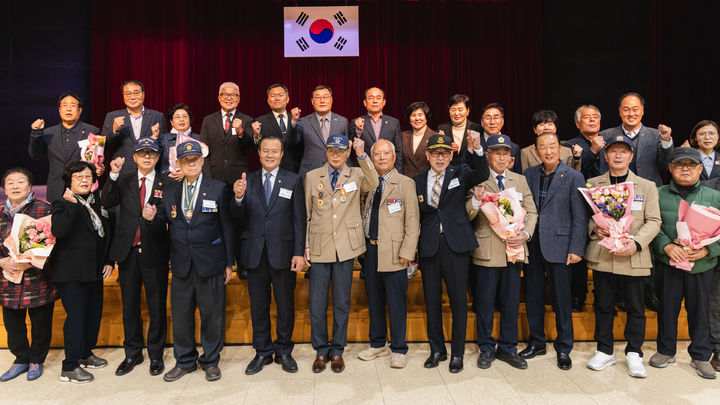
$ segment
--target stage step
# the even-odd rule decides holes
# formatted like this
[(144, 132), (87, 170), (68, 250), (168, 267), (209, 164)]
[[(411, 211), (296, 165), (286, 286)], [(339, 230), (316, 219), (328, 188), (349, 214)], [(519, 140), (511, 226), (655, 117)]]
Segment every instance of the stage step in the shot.
[[(226, 342), (230, 344), (244, 344), (252, 342), (252, 332), (247, 281), (234, 278), (227, 286), (227, 317)], [(103, 317), (98, 342), (99, 346), (121, 346), (123, 341), (122, 308), (120, 288), (116, 278), (117, 270), (105, 283)], [(351, 310), (348, 331), (348, 341), (354, 342), (368, 341), (369, 321), (364, 283), (356, 270), (354, 276), (351, 299)], [(419, 274), (408, 282), (408, 298), (407, 341), (426, 341), (426, 321), (421, 278)], [(309, 284), (301, 272), (297, 277), (297, 284), (295, 292), (295, 327), (293, 337), (294, 342), (308, 342), (312, 339), (308, 304)], [(594, 314), (592, 304), (592, 296), (590, 292), (584, 312), (573, 313), (573, 323), (575, 340), (582, 341), (594, 340)], [(52, 347), (63, 347), (62, 329), (65, 318), (65, 313), (59, 300), (54, 312)], [(528, 340), (529, 332), (525, 304), (521, 302), (518, 321), (520, 341)], [(646, 339), (655, 340), (657, 333), (657, 314), (646, 309)], [(551, 305), (546, 305), (546, 334), (549, 341), (555, 338), (554, 315)], [(619, 312), (614, 324), (614, 335), (616, 340), (623, 340), (626, 313)], [(445, 337), (449, 339), (451, 316), (448, 299), (445, 293), (443, 299), (443, 320), (445, 328)], [(476, 317), (469, 307), (468, 314), (467, 341), (476, 340)], [(678, 324), (678, 339), (689, 339), (685, 310), (683, 306)], [(168, 293), (168, 329), (167, 342), (172, 343), (172, 320), (170, 316), (170, 301)], [(4, 325), (0, 331), (0, 347), (7, 348), (7, 343)], [(332, 328), (332, 305), (329, 297), (328, 324)], [(199, 314), (196, 314), (196, 338), (199, 342)], [(147, 330), (148, 322), (147, 312), (143, 310), (144, 329)], [(592, 292), (592, 277), (589, 273), (588, 291)], [(495, 312), (495, 329), (498, 329), (499, 313)], [(271, 313), (275, 313), (274, 303), (271, 307)], [(273, 315), (273, 337), (275, 324)], [(143, 297), (143, 309), (145, 304)]]

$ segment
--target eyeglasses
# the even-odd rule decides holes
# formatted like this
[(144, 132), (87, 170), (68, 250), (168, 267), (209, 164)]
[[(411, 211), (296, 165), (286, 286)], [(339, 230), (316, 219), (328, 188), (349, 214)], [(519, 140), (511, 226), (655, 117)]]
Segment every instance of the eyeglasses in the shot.
[(323, 101), (328, 100), (333, 96), (329, 95), (318, 95), (313, 97), (314, 100)]
[(155, 158), (159, 156), (160, 155), (156, 152), (152, 150), (141, 150), (137, 152), (134, 153), (141, 157), (148, 158)]
[(123, 92), (123, 95), (126, 97), (130, 97), (134, 96), (136, 97), (143, 93), (142, 91), (138, 90), (134, 91), (131, 91), (133, 92), (127, 91), (128, 92)]
[(679, 162), (674, 162), (670, 164), (675, 168), (680, 169), (687, 169), (692, 170), (699, 166), (699, 164), (695, 162), (683, 162), (685, 163)]
[(64, 103), (60, 105), (60, 108), (76, 108), (80, 105), (77, 103)]
[(697, 133), (697, 137), (702, 137), (711, 138), (719, 136), (717, 131), (705, 131), (703, 132), (699, 132)]
[(327, 149), (327, 151), (329, 154), (336, 155), (341, 155), (345, 153), (347, 151), (337, 148), (329, 148), (331, 149)]
[(81, 181), (86, 180), (92, 180), (93, 176), (91, 175), (87, 175), (75, 174), (71, 176), (72, 178), (72, 179)]
[(219, 96), (224, 99), (237, 99), (239, 98), (239, 94), (220, 93)]
[(448, 151), (432, 151), (428, 153), (434, 158), (438, 158), (440, 157), (447, 158), (452, 153)]

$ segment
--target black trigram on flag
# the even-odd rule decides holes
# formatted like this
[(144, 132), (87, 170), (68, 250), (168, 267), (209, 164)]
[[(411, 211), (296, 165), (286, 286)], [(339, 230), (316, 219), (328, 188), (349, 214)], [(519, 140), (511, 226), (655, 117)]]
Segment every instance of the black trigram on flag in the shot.
[(335, 48), (339, 50), (342, 50), (347, 43), (347, 41), (344, 37), (340, 36), (334, 45)]
[(309, 15), (302, 11), (296, 20), (296, 23), (300, 25), (300, 26), (304, 26), (305, 22), (308, 20), (309, 16)]
[(301, 37), (301, 38), (294, 42), (296, 42), (296, 43), (300, 48), (302, 52), (303, 52), (309, 48), (309, 45), (304, 38), (305, 37)]
[(339, 26), (342, 26), (345, 22), (346, 24), (347, 20), (341, 11), (337, 12), (339, 13), (334, 14), (334, 16), (333, 16), (337, 22)]

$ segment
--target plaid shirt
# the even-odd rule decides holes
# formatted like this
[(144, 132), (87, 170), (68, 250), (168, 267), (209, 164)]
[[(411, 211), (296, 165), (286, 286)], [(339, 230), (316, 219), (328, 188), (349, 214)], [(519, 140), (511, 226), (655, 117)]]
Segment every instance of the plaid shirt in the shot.
[(538, 212), (539, 212), (544, 200), (547, 195), (547, 192), (554, 177), (556, 170), (554, 169), (550, 174), (546, 173), (544, 165), (541, 168), (541, 172), (539, 192), (538, 203), (539, 203), (537, 208)]
[[(56, 301), (58, 297), (57, 288), (48, 280), (46, 270), (32, 268), (25, 270), (21, 283), (15, 284), (9, 281), (0, 273), (0, 306), (13, 309), (38, 307)], [(32, 200), (18, 212), (34, 218), (38, 218), (50, 215), (50, 205), (44, 201)], [(3, 241), (9, 236), (12, 228), (12, 221), (3, 205), (0, 209), (0, 236)], [(8, 249), (1, 245), (0, 250), (0, 257), (8, 257)]]

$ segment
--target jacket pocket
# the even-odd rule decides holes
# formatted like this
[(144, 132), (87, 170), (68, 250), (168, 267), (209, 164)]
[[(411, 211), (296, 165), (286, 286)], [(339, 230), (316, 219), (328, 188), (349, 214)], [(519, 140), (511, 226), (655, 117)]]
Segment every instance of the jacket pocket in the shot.
[(322, 233), (310, 233), (309, 240), (310, 254), (313, 256), (320, 256), (322, 252)]
[(403, 240), (403, 235), (393, 235), (392, 238), (392, 254), (393, 264), (396, 264), (400, 263), (399, 257), (402, 244)]
[(640, 252), (640, 254), (635, 254), (631, 256), (630, 260), (632, 268), (643, 268), (647, 269), (652, 268), (652, 261), (650, 251), (650, 247), (647, 248)]
[(352, 220), (350, 221), (346, 221), (345, 225), (347, 229), (350, 245), (351, 249), (355, 250), (360, 248), (363, 243), (364, 236), (362, 233), (362, 229), (361, 225), (359, 221)]

